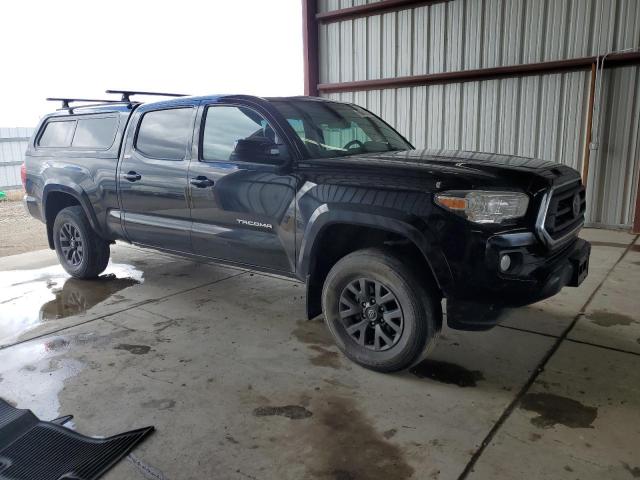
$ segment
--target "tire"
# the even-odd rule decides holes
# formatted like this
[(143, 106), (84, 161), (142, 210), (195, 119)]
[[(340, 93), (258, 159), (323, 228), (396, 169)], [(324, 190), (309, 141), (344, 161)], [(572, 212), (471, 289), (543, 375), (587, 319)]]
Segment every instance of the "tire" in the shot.
[(62, 209), (56, 216), (53, 227), (53, 237), (55, 249), (60, 263), (67, 273), (76, 278), (83, 279), (94, 279), (105, 270), (109, 260), (110, 253), (109, 244), (94, 232), (81, 206), (72, 206)]
[[(330, 270), (323, 286), (322, 302), (325, 321), (339, 348), (349, 359), (366, 368), (381, 372), (393, 372), (408, 368), (421, 360), (435, 343), (442, 325), (442, 314), (439, 296), (434, 289), (420, 281), (408, 263), (389, 249), (371, 248), (357, 251), (342, 258)], [(379, 300), (373, 304), (369, 301), (362, 304), (366, 297)], [(376, 319), (372, 321), (371, 306), (376, 310)], [(378, 333), (380, 328), (387, 338)], [(362, 296), (363, 287), (367, 294)], [(354, 313), (354, 304), (358, 310)]]

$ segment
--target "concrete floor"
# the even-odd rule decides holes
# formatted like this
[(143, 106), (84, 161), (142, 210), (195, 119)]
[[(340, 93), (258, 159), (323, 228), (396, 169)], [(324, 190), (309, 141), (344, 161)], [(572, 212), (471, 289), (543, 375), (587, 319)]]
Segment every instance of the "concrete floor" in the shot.
[(105, 476), (109, 479), (382, 479), (531, 478), (630, 479), (640, 477), (640, 246), (637, 237), (619, 232), (586, 229), (582, 235), (593, 242), (590, 276), (579, 289), (568, 288), (550, 300), (509, 312), (502, 326), (481, 334), (444, 330), (432, 357), (410, 372), (391, 375), (372, 373), (349, 362), (337, 351), (320, 320), (304, 321), (304, 286), (288, 280), (232, 268), (199, 263), (119, 244), (112, 249), (112, 261), (103, 280), (88, 283), (67, 279), (50, 250), (0, 258), (0, 396), (49, 420), (63, 414), (75, 414), (73, 427), (84, 434), (105, 436), (152, 424), (157, 431)]

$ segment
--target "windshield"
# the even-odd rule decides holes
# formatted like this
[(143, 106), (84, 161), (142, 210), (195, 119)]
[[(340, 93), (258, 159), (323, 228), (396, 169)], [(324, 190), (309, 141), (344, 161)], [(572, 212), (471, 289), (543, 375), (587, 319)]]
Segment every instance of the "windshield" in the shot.
[(355, 105), (318, 101), (296, 100), (275, 100), (270, 101), (286, 119), (303, 142), (312, 158), (330, 158), (357, 154), (404, 150), (408, 150), (412, 148), (396, 131), (369, 112)]

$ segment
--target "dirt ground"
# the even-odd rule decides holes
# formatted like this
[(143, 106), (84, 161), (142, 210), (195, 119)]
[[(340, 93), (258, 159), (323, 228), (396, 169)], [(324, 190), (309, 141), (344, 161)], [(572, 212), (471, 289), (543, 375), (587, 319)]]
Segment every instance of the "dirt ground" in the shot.
[(26, 211), (21, 201), (14, 201), (6, 200), (0, 202), (0, 257), (48, 248), (45, 225), (29, 215)]

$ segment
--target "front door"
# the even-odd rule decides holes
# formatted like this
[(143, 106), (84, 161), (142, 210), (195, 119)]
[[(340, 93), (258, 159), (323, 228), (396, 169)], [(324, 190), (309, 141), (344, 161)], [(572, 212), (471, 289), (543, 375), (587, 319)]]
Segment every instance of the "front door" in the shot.
[(197, 109), (195, 105), (187, 105), (176, 108), (153, 110), (148, 110), (143, 107), (136, 114), (133, 125), (139, 125), (127, 135), (127, 142), (122, 161), (118, 170), (118, 181), (124, 227), (130, 242), (181, 252), (191, 252), (190, 233), (191, 221), (188, 200), (188, 172), (194, 121)]
[(196, 254), (244, 265), (284, 272), (293, 272), (295, 268), (295, 197), (297, 178), (281, 165), (287, 163), (288, 152), (267, 113), (243, 104), (211, 104), (202, 106), (197, 120), (199, 141), (198, 156), (192, 160), (189, 172), (190, 189), (192, 204), (192, 248)]

